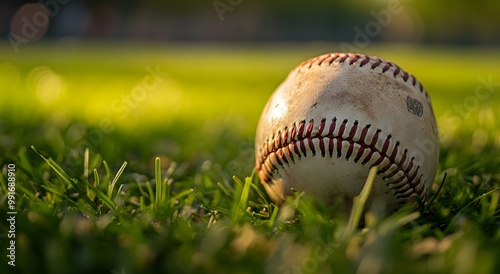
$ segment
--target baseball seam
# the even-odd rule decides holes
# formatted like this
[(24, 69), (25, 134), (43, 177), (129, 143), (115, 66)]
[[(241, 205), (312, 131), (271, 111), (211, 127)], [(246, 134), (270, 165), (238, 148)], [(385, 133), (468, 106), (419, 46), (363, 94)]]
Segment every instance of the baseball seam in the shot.
[(371, 70), (378, 70), (382, 73), (387, 74), (391, 74), (394, 78), (403, 80), (404, 83), (410, 84), (424, 94), (428, 100), (429, 96), (421, 83), (411, 74), (405, 71), (395, 64), (389, 61), (384, 60), (377, 57), (369, 56), (361, 54), (349, 53), (329, 53), (305, 61), (298, 65), (292, 72), (297, 70), (299, 71), (304, 68), (310, 69), (315, 65), (321, 66), (323, 64), (333, 65), (333, 63), (353, 65), (357, 65), (361, 68), (369, 64)]
[(264, 183), (272, 184), (273, 175), (280, 172), (279, 168), (284, 170), (304, 158), (311, 156), (315, 157), (319, 152), (322, 157), (334, 157), (341, 158), (343, 154), (348, 162), (353, 155), (355, 164), (361, 161), (362, 166), (370, 163), (370, 167), (379, 166), (379, 173), (393, 194), (403, 205), (412, 195), (417, 194), (425, 203), (426, 197), (426, 181), (421, 182), (423, 175), (420, 171), (420, 166), (414, 163), (414, 157), (408, 158), (408, 148), (401, 153), (400, 142), (394, 142), (391, 134), (387, 135), (382, 142), (381, 138), (382, 130), (378, 129), (374, 131), (370, 123), (361, 127), (356, 119), (350, 126), (347, 118), (341, 122), (335, 117), (328, 123), (326, 118), (321, 119), (320, 125), (315, 127), (315, 122), (312, 118), (308, 124), (303, 120), (272, 135), (271, 139), (267, 139), (261, 149), (257, 159), (256, 170)]

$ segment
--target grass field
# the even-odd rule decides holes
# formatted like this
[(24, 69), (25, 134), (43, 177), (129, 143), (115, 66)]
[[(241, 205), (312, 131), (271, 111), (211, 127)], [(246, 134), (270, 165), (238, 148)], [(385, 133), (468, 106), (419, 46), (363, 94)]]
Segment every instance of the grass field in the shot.
[[(2, 173), (0, 180), (0, 273), (194, 273), (500, 273), (500, 65), (500, 52), (494, 48), (415, 47), (399, 45), (375, 45), (363, 51), (391, 60), (416, 75), (431, 95), (441, 135), (440, 165), (431, 194), (435, 199), (418, 213), (405, 208), (390, 217), (371, 212), (359, 220), (345, 216), (306, 197), (298, 197), (279, 209), (270, 202), (252, 171), (254, 163), (253, 141), (257, 120), (268, 97), (294, 66), (307, 58), (337, 50), (334, 44), (191, 44), (151, 45), (82, 43), (25, 44), (16, 55), (8, 44), (0, 44), (0, 149)], [(15, 267), (8, 264), (10, 251), (8, 193), (9, 167), (15, 166)], [(347, 221), (360, 222), (352, 228)], [(446, 173), (442, 189), (437, 192)]]

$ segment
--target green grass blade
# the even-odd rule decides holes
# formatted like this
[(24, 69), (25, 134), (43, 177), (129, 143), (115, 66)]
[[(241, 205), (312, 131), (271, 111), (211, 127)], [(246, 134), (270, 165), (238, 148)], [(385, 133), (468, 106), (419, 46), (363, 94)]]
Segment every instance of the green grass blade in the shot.
[(27, 153), (27, 149), (24, 147), (18, 152), (19, 162), (19, 168), (25, 170), (27, 175), (35, 181), (43, 181), (43, 179), (38, 172), (33, 172), (35, 169), (29, 158)]
[(341, 240), (344, 241), (348, 240), (351, 237), (358, 225), (362, 214), (364, 210), (365, 205), (372, 188), (376, 175), (379, 167), (375, 166), (370, 169), (368, 177), (363, 188), (358, 196), (354, 197), (353, 206), (348, 222)]
[(155, 187), (156, 185), (155, 193), (156, 191), (155, 200), (155, 205), (158, 209), (159, 208), (161, 203), (162, 203), (162, 195), (163, 197), (162, 189), (161, 170), (161, 161), (159, 157), (156, 157), (155, 160)]
[(108, 190), (111, 182), (111, 180), (112, 174), (108, 164), (107, 161), (103, 161), (103, 165), (105, 169), (106, 173), (106, 177), (105, 175), (103, 182), (103, 187), (108, 188)]
[(396, 229), (401, 227), (411, 222), (416, 220), (421, 216), (420, 212), (413, 212), (403, 216), (393, 215), (388, 218), (381, 226), (380, 230), (384, 233), (385, 233), (396, 230)]
[(152, 185), (150, 181), (147, 181), (145, 184), (148, 191), (150, 202), (150, 206), (154, 206), (155, 202), (156, 198), (155, 200), (155, 192), (153, 190)]
[(108, 197), (112, 197), (115, 185), (122, 174), (124, 170), (127, 165), (127, 162), (125, 161), (117, 172), (110, 184), (108, 188)]
[(145, 201), (144, 200), (144, 196), (140, 196), (139, 199), (140, 209), (141, 211), (145, 211), (146, 209)]
[(250, 187), (252, 183), (251, 178), (246, 178), (245, 181), (244, 186), (242, 191), (241, 196), (239, 203), (239, 208), (243, 210), (247, 209), (246, 208), (246, 203), (247, 205), (250, 189)]
[(500, 198), (500, 192), (496, 192), (492, 194), (492, 197), (491, 202), (488, 208), (488, 214), (492, 216), (493, 216), (498, 206)]
[(172, 203), (176, 201), (180, 200), (185, 197), (189, 195), (194, 193), (194, 190), (192, 189), (187, 189), (189, 190), (185, 190), (172, 197), (171, 200)]
[(100, 180), (98, 172), (98, 170), (94, 168), (93, 172), (94, 176), (94, 186), (98, 188), (100, 185)]
[[(166, 201), (170, 200), (170, 194), (171, 196), (170, 189), (170, 185), (173, 181), (172, 177), (174, 173), (177, 166), (177, 163), (175, 162), (171, 162), (169, 167), (166, 172), (165, 177), (162, 182), (162, 188), (163, 196), (164, 194), (163, 200)], [(162, 166), (160, 165), (159, 165), (160, 167)], [(160, 173), (161, 175), (161, 170)]]
[(89, 150), (90, 149), (86, 148), (84, 154), (84, 167), (83, 174), (84, 178), (88, 178), (89, 170)]
[(141, 182), (137, 182), (137, 186), (140, 193), (140, 198), (144, 198), (143, 199), (147, 197), (147, 198), (151, 198), (150, 197), (148, 192), (147, 194), (143, 187)]
[(280, 209), (273, 204), (270, 204), (269, 206), (269, 210), (271, 215), (270, 216), (269, 223), (268, 227), (271, 228), (275, 226), (276, 219), (278, 215), (279, 210)]
[(500, 187), (499, 187), (485, 193), (475, 198), (471, 201), (468, 203), (458, 211), (449, 223), (444, 232), (445, 234), (448, 233), (449, 233), (449, 231), (453, 226), (456, 222), (457, 218), (459, 218), (461, 215), (463, 211), (464, 211), (473, 204), (485, 197), (496, 192), (500, 191)]
[(259, 179), (256, 172), (254, 171), (250, 177), (251, 179), (251, 186), (257, 193), (260, 198), (265, 202), (269, 204), (268, 199), (266, 194), (264, 194), (258, 186), (260, 183)]
[(114, 211), (116, 208), (116, 206), (115, 203), (110, 199), (111, 198), (99, 189), (93, 186), (92, 184), (88, 183), (88, 186), (97, 196), (108, 208)]
[(177, 166), (177, 163), (175, 162), (171, 162), (169, 168), (167, 169), (165, 179), (167, 179), (171, 178)]
[(0, 193), (3, 193), (2, 196), (3, 194), (8, 192), (8, 188), (6, 178), (5, 180), (4, 176), (0, 176), (0, 188), (2, 191)]
[(233, 176), (233, 181), (235, 182), (234, 187), (233, 198), (232, 196), (231, 214), (232, 218), (236, 218), (234, 217), (238, 214), (239, 208), (239, 204), (243, 187), (243, 182), (241, 182), (241, 180), (235, 176)]
[(237, 205), (235, 207), (233, 206), (232, 216), (233, 222), (237, 222), (242, 218), (245, 213), (249, 195), (250, 189), (252, 183), (252, 179), (250, 177), (246, 178), (244, 183), (238, 178), (235, 176), (233, 176), (233, 180), (238, 184), (243, 186), (243, 187), (240, 194), (239, 201), (236, 196)]
[(230, 189), (225, 186), (220, 182), (217, 182), (216, 184), (218, 188), (222, 191), (222, 193), (228, 197), (231, 197), (232, 193)]
[(76, 208), (78, 208), (78, 206), (75, 201), (74, 201), (71, 199), (66, 195), (57, 189), (53, 187), (45, 185), (40, 186), (49, 192), (59, 197), (72, 205)]
[(64, 181), (72, 186), (77, 192), (81, 198), (95, 209), (95, 205), (92, 202), (87, 196), (81, 188), (79, 184), (78, 185), (77, 180), (73, 179), (50, 157), (48, 157), (44, 155), (40, 152), (33, 146), (30, 147), (51, 167), (63, 180)]

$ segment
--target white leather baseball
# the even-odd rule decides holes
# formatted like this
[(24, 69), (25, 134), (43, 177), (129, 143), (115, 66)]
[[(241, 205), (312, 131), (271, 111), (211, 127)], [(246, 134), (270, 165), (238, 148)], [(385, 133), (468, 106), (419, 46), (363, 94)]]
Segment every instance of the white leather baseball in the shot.
[(387, 210), (395, 210), (418, 195), (424, 203), (436, 173), (438, 162), (439, 141), (436, 122), (428, 94), (417, 79), (393, 63), (371, 56), (348, 53), (332, 53), (313, 58), (297, 66), (271, 96), (264, 109), (257, 128), (255, 145), (256, 159), (256, 170), (270, 198), (278, 204), (282, 203), (291, 192), (291, 188), (305, 192), (331, 206), (341, 199), (346, 209), (352, 208), (353, 197), (359, 194), (367, 178), (371, 166), (378, 166), (379, 170), (367, 203), (380, 199), (385, 202)]

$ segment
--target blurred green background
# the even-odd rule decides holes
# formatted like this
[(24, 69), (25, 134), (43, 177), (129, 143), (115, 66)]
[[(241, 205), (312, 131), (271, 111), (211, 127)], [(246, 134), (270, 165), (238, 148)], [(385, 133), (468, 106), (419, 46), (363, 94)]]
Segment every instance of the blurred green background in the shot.
[[(167, 269), (183, 269), (185, 262), (194, 262), (201, 246), (220, 255), (214, 264), (223, 266), (228, 254), (234, 264), (243, 262), (256, 269), (274, 269), (280, 260), (269, 255), (261, 265), (253, 261), (273, 252), (249, 248), (251, 254), (236, 256), (228, 245), (243, 226), (255, 225), (258, 243), (296, 241), (315, 242), (318, 226), (325, 240), (335, 222), (293, 224), (286, 229), (271, 232), (255, 224), (254, 220), (228, 226), (232, 236), (227, 236), (224, 247), (205, 243), (209, 237), (223, 237), (205, 227), (206, 215), (192, 221), (187, 209), (203, 211), (200, 200), (206, 199), (218, 206), (231, 203), (219, 197), (215, 183), (233, 184), (232, 175), (242, 178), (250, 175), (254, 165), (253, 144), (256, 125), (263, 107), (271, 94), (293, 67), (308, 58), (329, 52), (350, 50), (389, 59), (417, 77), (430, 94), (439, 127), (441, 140), (441, 158), (437, 181), (442, 179), (444, 171), (464, 185), (479, 185), (476, 195), (497, 186), (500, 145), (500, 34), (498, 12), (500, 2), (491, 0), (442, 2), (430, 1), (283, 1), (244, 0), (170, 1), (1, 1), (0, 6), (0, 163), (3, 168), (13, 162), (19, 165), (19, 183), (55, 211), (46, 213), (28, 199), (21, 202), (22, 220), (18, 229), (20, 237), (19, 260), (32, 270), (41, 265), (46, 272), (71, 270), (73, 258), (78, 266), (104, 265), (107, 270), (116, 265), (134, 265), (132, 272), (146, 266), (152, 269), (161, 264)], [(185, 200), (186, 224), (177, 218), (172, 225), (160, 216), (143, 214), (132, 201), (125, 202), (132, 221), (123, 223), (114, 219), (110, 229), (79, 230), (71, 231), (71, 206), (51, 197), (40, 185), (56, 182), (65, 185), (32, 149), (32, 145), (53, 158), (71, 177), (83, 179), (85, 150), (89, 148), (92, 164), (103, 173), (103, 158), (115, 172), (124, 161), (128, 162), (123, 179), (124, 185), (151, 180), (154, 173), (153, 158), (161, 157), (164, 170), (176, 161), (176, 191), (199, 187), (199, 195), (208, 188), (208, 195)], [(422, 224), (402, 232), (412, 245), (426, 237), (445, 238), (443, 224), (453, 223), (471, 195), (455, 195), (451, 184), (441, 197), (439, 216), (429, 218), (433, 225)], [(486, 232), (470, 227), (465, 233), (473, 243), (487, 247), (487, 257), (459, 245), (445, 255), (454, 258), (453, 252), (473, 252), (470, 265), (486, 265), (484, 269), (492, 269), (498, 240), (488, 241), (487, 237), (495, 234), (498, 219), (478, 222)], [(406, 243), (399, 243), (382, 259), (400, 261), (399, 270), (413, 260), (397, 250)], [(199, 259), (190, 269), (214, 270), (214, 265)], [(453, 269), (455, 260), (451, 259), (433, 269)], [(350, 268), (342, 254), (337, 254), (332, 263), (342, 262), (345, 270)], [(304, 257), (309, 251), (305, 245), (292, 254)], [(48, 254), (29, 265), (32, 254)], [(492, 213), (477, 216), (498, 216), (497, 206), (490, 206)], [(128, 235), (129, 228), (134, 227), (137, 215), (141, 226)], [(39, 225), (47, 240), (37, 238)], [(127, 251), (131, 241), (138, 250)], [(3, 216), (6, 195), (0, 203)], [(143, 249), (155, 255), (142, 256)], [(460, 239), (462, 226), (454, 235)], [(112, 254), (116, 245), (120, 252)], [(489, 206), (483, 199), (482, 208)], [(421, 270), (429, 266), (424, 261)]]
[(248, 176), (253, 167), (253, 138), (259, 115), (269, 96), (293, 67), (308, 58), (328, 52), (349, 50), (379, 56), (390, 60), (417, 76), (431, 96), (440, 129), (443, 148), (468, 148), (480, 154), (489, 142), (497, 149), (500, 144), (498, 83), (500, 79), (500, 30), (496, 27), (500, 21), (494, 12), (500, 4), (495, 1), (456, 1), (452, 4), (426, 1), (318, 1), (311, 3), (300, 1), (272, 1), (219, 0), (183, 2), (149, 1), (54, 1), (3, 1), (0, 5), (0, 95), (0, 152), (7, 159), (13, 159), (21, 148), (33, 145), (50, 154), (75, 176), (81, 172), (83, 152), (88, 148), (118, 166), (126, 159), (137, 172), (151, 167), (152, 161), (143, 161), (160, 155), (172, 161), (202, 162), (207, 159), (219, 164), (228, 175)]
[[(295, 0), (277, 0), (273, 1), (255, 0), (212, 0), (168, 1), (150, 0), (146, 1), (130, 0), (121, 1), (113, 0), (104, 1), (88, 0), (59, 0), (23, 1), (5, 0), (0, 5), (0, 31), (2, 39), (10, 32), (22, 35), (20, 28), (27, 22), (22, 20), (22, 15), (33, 18), (29, 8), (19, 9), (26, 3), (45, 3), (50, 17), (46, 25), (42, 15), (38, 17), (40, 33), (32, 36), (56, 39), (67, 38), (124, 39), (171, 41), (177, 40), (194, 41), (204, 40), (209, 41), (304, 41), (319, 40), (352, 42), (354, 27), (364, 28), (369, 21), (379, 18), (383, 25), (379, 34), (373, 36), (373, 40), (471, 44), (500, 42), (497, 12), (500, 8), (498, 1), (490, 0), (471, 1), (459, 0), (452, 3), (437, 1), (399, 0), (341, 0), (335, 1), (321, 0), (310, 2)], [(382, 10), (392, 10), (388, 17), (383, 14)]]
[[(21, 146), (35, 145), (61, 157), (82, 157), (85, 146), (102, 154), (106, 160), (148, 157), (165, 154), (172, 158), (185, 160), (203, 153), (221, 158), (216, 160), (228, 163), (234, 155), (223, 152), (213, 153), (214, 142), (221, 142), (224, 134), (234, 135), (249, 150), (260, 113), (267, 99), (292, 68), (303, 60), (336, 49), (333, 43), (216, 44), (212, 43), (180, 44), (122, 44), (114, 42), (81, 42), (76, 48), (41, 42), (26, 46), (21, 55), (11, 55), (0, 67), (2, 81), (0, 102), (2, 117), (2, 155), (14, 155)], [(443, 146), (468, 142), (460, 138), (472, 138), (475, 132), (481, 136), (487, 131), (487, 139), (499, 145), (498, 115), (500, 72), (500, 53), (493, 47), (469, 48), (392, 44), (373, 44), (365, 52), (388, 58), (417, 76), (430, 93), (440, 129)], [(244, 166), (237, 175), (249, 174), (253, 166), (252, 154), (243, 160)], [(456, 133), (462, 131), (471, 132), (470, 136), (456, 138)], [(0, 51), (9, 52), (9, 44), (3, 44)], [(94, 130), (83, 130), (89, 126)]]

